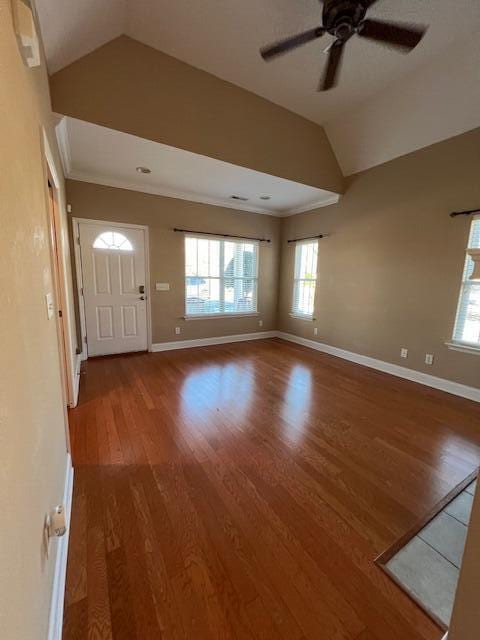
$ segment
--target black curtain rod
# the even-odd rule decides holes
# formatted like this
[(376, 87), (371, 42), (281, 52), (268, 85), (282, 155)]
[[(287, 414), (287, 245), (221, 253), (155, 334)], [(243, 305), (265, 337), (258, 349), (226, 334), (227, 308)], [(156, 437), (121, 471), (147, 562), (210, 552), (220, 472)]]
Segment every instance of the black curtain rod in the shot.
[(261, 238), (257, 238), (241, 236), (229, 234), (215, 233), (206, 232), (202, 231), (197, 231), (184, 229), (174, 228), (173, 231), (183, 233), (189, 233), (197, 235), (201, 235), (214, 236), (228, 238), (257, 241), (262, 242), (271, 242), (271, 239)]
[(463, 215), (471, 215), (476, 213), (480, 213), (480, 209), (476, 209), (472, 210), (469, 210), (457, 212), (454, 212), (450, 213), (450, 217), (455, 217)]
[(290, 243), (300, 242), (302, 241), (311, 240), (324, 237), (324, 235), (318, 235), (316, 236), (308, 237), (295, 239), (291, 239), (286, 242)]

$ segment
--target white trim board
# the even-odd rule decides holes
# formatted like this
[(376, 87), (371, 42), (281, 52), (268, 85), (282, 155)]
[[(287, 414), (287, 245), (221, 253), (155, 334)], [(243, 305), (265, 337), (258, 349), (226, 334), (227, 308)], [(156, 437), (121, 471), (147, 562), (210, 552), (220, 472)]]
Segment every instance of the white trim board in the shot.
[(51, 602), (49, 618), (48, 640), (61, 640), (63, 623), (64, 598), (68, 551), (71, 517), (73, 490), (73, 484), (74, 472), (70, 454), (67, 453), (63, 502), (65, 506), (65, 510), (67, 525), (67, 531), (63, 537), (50, 540), (50, 545), (57, 545)]
[[(184, 200), (198, 203), (244, 211), (248, 212), (273, 216), (282, 216), (286, 214), (268, 210), (260, 207), (255, 207), (246, 205), (237, 200), (230, 202), (215, 198), (188, 192), (175, 191), (165, 188), (146, 185), (141, 185), (120, 179), (97, 176), (97, 175), (76, 171), (70, 171), (67, 178), (72, 180), (109, 187), (134, 191), (170, 198)], [(313, 207), (318, 208), (318, 204)]]
[(472, 387), (441, 378), (436, 377), (425, 373), (359, 354), (284, 332), (276, 332), (276, 337), (304, 346), (365, 366), (430, 387), (478, 402), (480, 402), (480, 389)]
[[(332, 195), (323, 199), (314, 201), (293, 209), (271, 210), (256, 206), (247, 205), (237, 200), (231, 202), (224, 199), (207, 196), (185, 191), (175, 191), (161, 186), (141, 185), (136, 183), (109, 177), (104, 177), (80, 171), (70, 170), (66, 175), (67, 179), (115, 188), (133, 191), (170, 198), (183, 200), (241, 211), (277, 217), (285, 217), (311, 211), (338, 203), (340, 199), (340, 194), (331, 193)], [(69, 160), (67, 155), (62, 155), (64, 167)]]
[(246, 341), (272, 338), (277, 337), (277, 331), (265, 331), (263, 332), (256, 332), (215, 337), (198, 339), (184, 340), (169, 342), (156, 343), (152, 344), (152, 352), (157, 352), (206, 346), (239, 342)]
[(75, 408), (78, 404), (80, 381), (81, 369), (81, 365), (83, 353), (76, 355), (75, 366), (74, 384), (73, 391), (73, 400), (71, 404), (71, 408)]

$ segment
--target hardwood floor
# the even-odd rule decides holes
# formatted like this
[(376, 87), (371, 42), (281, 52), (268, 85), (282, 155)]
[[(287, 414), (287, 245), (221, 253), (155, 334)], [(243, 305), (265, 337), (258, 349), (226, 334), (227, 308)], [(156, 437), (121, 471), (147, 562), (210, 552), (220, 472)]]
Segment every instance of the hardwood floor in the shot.
[(82, 381), (79, 406), (70, 413), (75, 482), (65, 606), (64, 639), (183, 639), (394, 640), (439, 640), (443, 632), (374, 564), (374, 560), (480, 463), (480, 405), (276, 339), (169, 352), (105, 358), (88, 361)]

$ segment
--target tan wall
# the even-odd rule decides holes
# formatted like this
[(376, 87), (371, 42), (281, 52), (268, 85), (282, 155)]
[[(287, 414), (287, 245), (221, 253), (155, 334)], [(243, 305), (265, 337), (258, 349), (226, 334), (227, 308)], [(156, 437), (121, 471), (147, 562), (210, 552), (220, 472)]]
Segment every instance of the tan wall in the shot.
[[(280, 219), (265, 215), (260, 215), (131, 191), (67, 180), (67, 200), (72, 206), (72, 216), (77, 217), (145, 225), (149, 226), (152, 318), (153, 342), (161, 342), (219, 336), (276, 329), (276, 321), (279, 259)], [(184, 320), (184, 234), (172, 232), (174, 227), (217, 233), (272, 238), (272, 243), (260, 243), (259, 260), (259, 290), (258, 303), (259, 317), (251, 317), (222, 319)], [(170, 292), (158, 292), (154, 290), (155, 282), (170, 282)], [(176, 336), (173, 329), (178, 325), (181, 329), (181, 335)], [(263, 327), (259, 327), (258, 319), (263, 319)]]
[[(287, 218), (283, 228), (279, 328), (284, 331), (462, 383), (480, 388), (480, 360), (479, 356), (451, 351), (443, 344), (451, 338), (470, 222), (467, 217), (449, 218), (449, 212), (480, 206), (480, 133), (479, 129), (395, 160), (352, 177), (348, 181), (348, 190), (337, 205)], [(292, 292), (294, 245), (288, 245), (285, 240), (319, 233), (329, 234), (319, 244), (318, 284), (315, 309), (316, 323), (289, 318)], [(434, 366), (425, 366), (425, 353), (435, 353)], [(408, 360), (400, 359), (400, 347), (409, 348)], [(313, 327), (318, 326), (318, 338), (313, 336)]]
[(63, 499), (66, 458), (66, 439), (55, 321), (46, 319), (45, 293), (53, 291), (50, 262), (47, 214), (46, 176), (42, 150), (42, 124), (47, 127), (51, 145), (55, 148), (45, 67), (30, 70), (23, 66), (14, 35), (9, 2), (0, 0), (0, 221), (0, 280), (1, 302), (0, 325), (1, 361), (0, 370), (0, 504), (1, 522), (0, 547), (0, 635), (3, 640), (39, 640), (46, 637), (57, 542), (52, 545), (50, 559), (46, 558), (42, 543), (44, 515)]
[(480, 588), (480, 491), (477, 490), (475, 495), (462, 564), (460, 576), (456, 594), (456, 598), (449, 631), (448, 640), (478, 640), (480, 627), (480, 609), (478, 605)]
[(129, 38), (123, 35), (53, 75), (50, 81), (54, 111), (135, 135), (274, 175), (337, 192), (343, 191), (343, 178), (327, 137), (322, 127), (247, 91)]

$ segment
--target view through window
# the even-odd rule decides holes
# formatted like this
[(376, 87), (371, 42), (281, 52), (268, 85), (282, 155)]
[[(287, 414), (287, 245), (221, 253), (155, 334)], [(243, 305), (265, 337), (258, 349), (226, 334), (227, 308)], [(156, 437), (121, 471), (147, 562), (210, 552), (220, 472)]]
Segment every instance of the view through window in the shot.
[(185, 241), (186, 308), (186, 316), (256, 313), (257, 309), (258, 254), (258, 242), (191, 236), (186, 236)]
[(292, 310), (294, 315), (312, 317), (314, 310), (314, 303), (317, 275), (318, 241), (312, 241), (310, 242), (300, 242), (296, 244), (295, 257), (294, 285)]
[[(463, 274), (460, 296), (457, 313), (453, 339), (456, 342), (474, 346), (480, 347), (480, 280), (472, 280), (471, 277), (474, 267), (474, 262), (467, 252)], [(467, 249), (480, 249), (480, 218), (475, 218), (472, 223)]]

